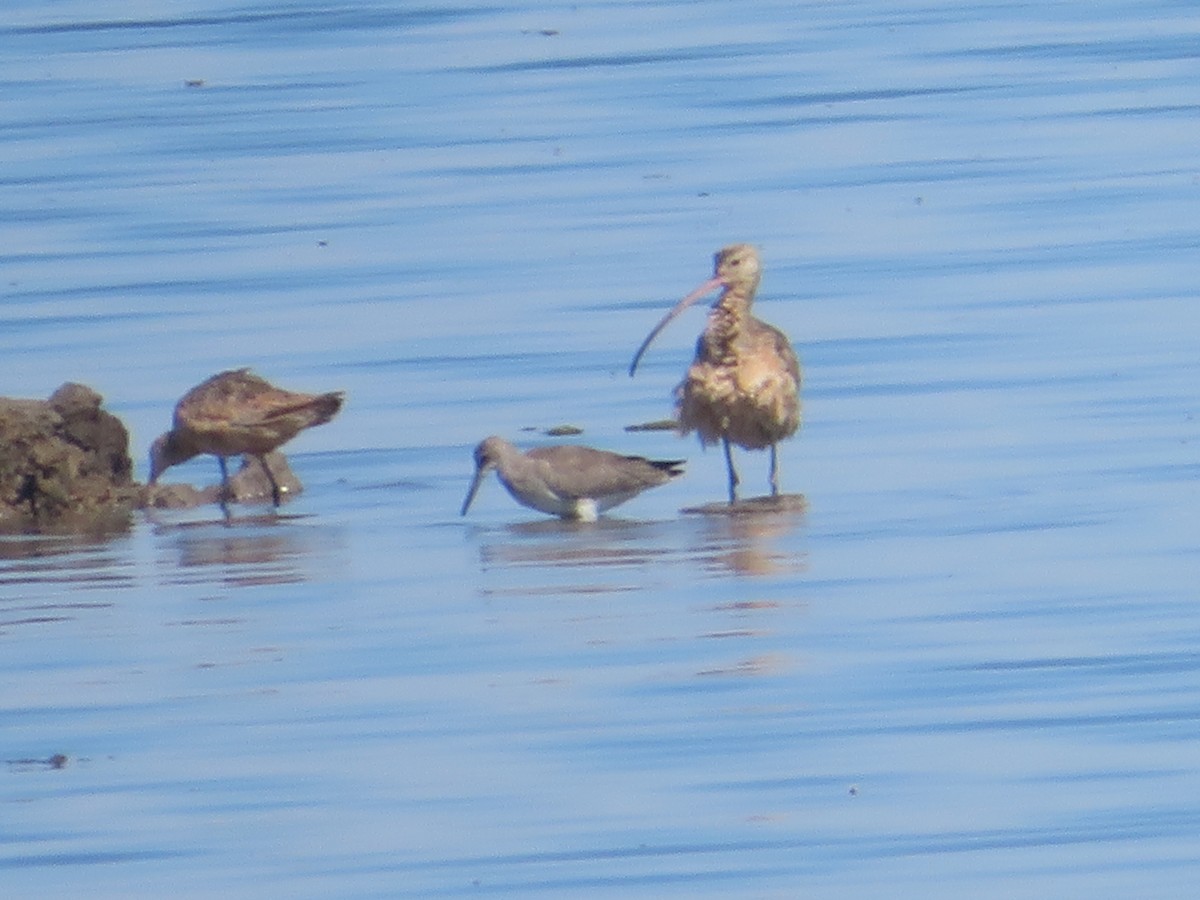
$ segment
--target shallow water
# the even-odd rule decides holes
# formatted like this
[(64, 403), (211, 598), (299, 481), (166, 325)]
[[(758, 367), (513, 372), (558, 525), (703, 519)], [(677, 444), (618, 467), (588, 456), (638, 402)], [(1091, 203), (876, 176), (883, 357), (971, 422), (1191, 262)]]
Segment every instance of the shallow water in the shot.
[[(227, 529), (215, 508), (139, 517), (116, 536), (0, 540), (1, 866), (11, 896), (632, 896), (1184, 896), (1197, 879), (1200, 814), (1195, 406), (1200, 172), (1195, 161), (1199, 21), (1184, 3), (945, 4), (674, 3), (273, 5), (10, 3), (0, 62), (0, 352), (8, 362), (0, 394), (44, 398), (66, 379), (92, 384), (130, 427), (138, 462), (182, 391), (221, 368), (248, 365), (294, 389), (346, 389), (345, 411), (289, 448), (306, 493), (277, 516), (249, 507)], [(666, 433), (623, 430), (665, 415), (703, 316), (695, 311), (663, 333), (631, 381), (624, 373), (634, 348), (668, 305), (709, 274), (711, 252), (736, 239), (759, 243), (767, 265), (758, 313), (790, 334), (805, 363), (805, 429), (782, 449), (784, 488), (807, 495), (806, 513), (733, 519), (679, 513), (725, 495), (722, 457)], [(686, 478), (643, 495), (592, 527), (544, 520), (487, 483), (466, 520), (458, 516), (475, 442), (493, 432), (533, 446), (558, 424), (580, 425), (586, 444), (690, 462)], [(740, 455), (746, 488), (765, 489), (764, 455)], [(196, 484), (217, 476), (210, 459), (171, 471)]]

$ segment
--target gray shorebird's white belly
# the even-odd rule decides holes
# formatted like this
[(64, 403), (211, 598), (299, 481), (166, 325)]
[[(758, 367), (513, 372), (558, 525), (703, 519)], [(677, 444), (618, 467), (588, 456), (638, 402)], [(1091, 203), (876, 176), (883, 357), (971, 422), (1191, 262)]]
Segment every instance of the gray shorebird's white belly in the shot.
[(599, 502), (591, 498), (578, 498), (564, 497), (554, 492), (544, 483), (533, 480), (518, 484), (505, 477), (503, 473), (498, 473), (499, 479), (511, 496), (521, 504), (533, 509), (563, 518), (576, 519), (583, 521), (595, 521), (598, 517), (599, 512), (626, 500), (627, 496)]

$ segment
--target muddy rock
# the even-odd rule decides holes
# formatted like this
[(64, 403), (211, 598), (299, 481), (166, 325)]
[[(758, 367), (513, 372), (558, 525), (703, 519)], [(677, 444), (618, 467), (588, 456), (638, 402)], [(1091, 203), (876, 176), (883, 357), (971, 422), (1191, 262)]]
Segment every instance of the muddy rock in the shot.
[(85, 530), (95, 527), (107, 527), (128, 519), (130, 511), (141, 503), (142, 489), (133, 482), (128, 433), (121, 421), (103, 409), (100, 395), (84, 385), (69, 383), (59, 388), (47, 401), (0, 398), (0, 530)]
[[(215, 483), (202, 488), (186, 484), (160, 482), (147, 490), (146, 505), (157, 509), (175, 509), (188, 508), (220, 502), (221, 489), (217, 464), (213, 460), (212, 467)], [(243, 457), (240, 469), (230, 476), (230, 501), (242, 503), (271, 502), (272, 494), (270, 482), (259, 460), (253, 457)], [(285, 502), (302, 491), (302, 484), (292, 471), (284, 454), (278, 451), (273, 451), (265, 456), (281, 492), (281, 500)]]

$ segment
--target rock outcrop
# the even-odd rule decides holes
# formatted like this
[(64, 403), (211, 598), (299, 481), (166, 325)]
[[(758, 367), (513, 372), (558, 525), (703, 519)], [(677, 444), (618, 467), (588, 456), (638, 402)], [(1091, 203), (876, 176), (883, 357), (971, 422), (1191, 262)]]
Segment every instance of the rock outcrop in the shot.
[(100, 395), (82, 384), (66, 383), (46, 401), (0, 398), (0, 530), (72, 530), (103, 529), (127, 522), (130, 511), (142, 503), (143, 489), (133, 481), (127, 428), (114, 416), (103, 409)]

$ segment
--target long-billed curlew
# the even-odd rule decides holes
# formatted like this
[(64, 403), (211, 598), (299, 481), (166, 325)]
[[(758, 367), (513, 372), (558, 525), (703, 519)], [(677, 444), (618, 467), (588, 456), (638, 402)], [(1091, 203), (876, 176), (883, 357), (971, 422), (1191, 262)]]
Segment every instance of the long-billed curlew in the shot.
[(536, 448), (523, 453), (503, 438), (492, 436), (481, 442), (474, 451), (476, 471), (461, 510), (462, 515), (466, 514), (482, 482), (490, 470), (496, 469), (501, 482), (514, 499), (527, 507), (567, 519), (595, 521), (599, 513), (623, 503), (645, 490), (665, 483), (682, 474), (683, 461), (656, 461), (573, 445), (565, 445)]
[(797, 357), (784, 333), (752, 316), (750, 309), (761, 277), (759, 253), (749, 244), (734, 244), (715, 254), (715, 276), (682, 299), (654, 328), (636, 352), (629, 370), (632, 377), (644, 352), (666, 325), (693, 303), (719, 287), (724, 289), (709, 314), (708, 322), (697, 343), (695, 358), (675, 393), (680, 434), (696, 432), (704, 446), (722, 441), (728, 470), (730, 504), (736, 503), (739, 479), (732, 458), (731, 443), (747, 449), (770, 448), (770, 481), (772, 497), (779, 494), (777, 443), (795, 433), (801, 422), (799, 395), (801, 373)]
[(229, 485), (226, 457), (246, 454), (258, 458), (271, 483), (274, 504), (277, 508), (281, 500), (280, 489), (264, 457), (305, 429), (326, 423), (339, 411), (344, 399), (342, 391), (319, 394), (297, 393), (278, 388), (245, 368), (219, 373), (187, 392), (176, 405), (172, 430), (159, 436), (150, 449), (150, 482), (152, 486), (166, 469), (201, 454), (214, 454), (219, 460), (223, 486), (222, 503), (224, 508)]

